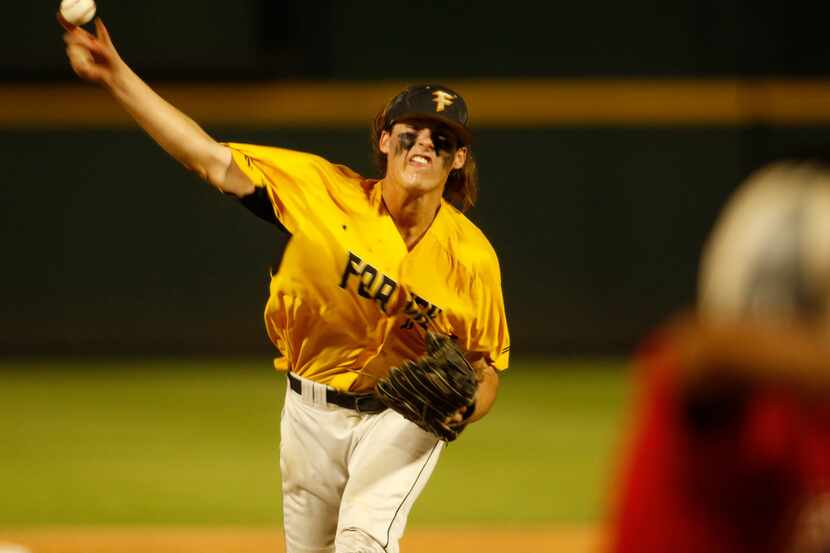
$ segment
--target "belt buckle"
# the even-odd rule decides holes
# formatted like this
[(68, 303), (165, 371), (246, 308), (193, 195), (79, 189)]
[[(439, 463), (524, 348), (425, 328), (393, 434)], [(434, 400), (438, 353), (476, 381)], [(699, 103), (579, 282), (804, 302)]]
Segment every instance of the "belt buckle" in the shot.
[(376, 411), (370, 408), (368, 409), (361, 409), (361, 402), (369, 402), (374, 399), (374, 396), (370, 394), (361, 395), (354, 398), (354, 409), (360, 414), (372, 414)]

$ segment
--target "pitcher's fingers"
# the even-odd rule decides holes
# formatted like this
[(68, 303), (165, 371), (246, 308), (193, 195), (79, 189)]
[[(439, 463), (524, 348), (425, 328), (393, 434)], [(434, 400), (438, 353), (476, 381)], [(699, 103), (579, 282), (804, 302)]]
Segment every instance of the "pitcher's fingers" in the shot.
[(88, 50), (81, 46), (77, 45), (70, 45), (65, 49), (74, 71), (79, 74), (91, 65), (94, 61), (91, 56)]
[(82, 48), (88, 51), (92, 51), (93, 45), (87, 38), (81, 36), (74, 33), (67, 33), (63, 36), (67, 47), (77, 47)]
[(64, 41), (68, 44), (73, 43), (88, 44), (92, 37), (81, 28), (79, 27), (75, 27), (63, 34)]
[(112, 46), (112, 41), (109, 34), (107, 29), (100, 17), (96, 17), (94, 22), (98, 39), (102, 41), (105, 44)]
[(91, 50), (98, 51), (101, 47), (99, 41), (91, 34), (85, 30), (79, 27), (77, 27), (71, 31), (65, 32), (63, 38), (67, 45), (79, 45)]
[(91, 33), (82, 27), (78, 26), (77, 26), (71, 31), (74, 33), (79, 33), (93, 42), (97, 40), (95, 36)]
[(77, 33), (74, 30), (63, 33), (63, 40), (68, 46), (73, 44), (78, 45), (89, 46), (89, 40), (81, 34)]
[(72, 31), (76, 26), (65, 19), (59, 11), (56, 14), (57, 22), (67, 31)]

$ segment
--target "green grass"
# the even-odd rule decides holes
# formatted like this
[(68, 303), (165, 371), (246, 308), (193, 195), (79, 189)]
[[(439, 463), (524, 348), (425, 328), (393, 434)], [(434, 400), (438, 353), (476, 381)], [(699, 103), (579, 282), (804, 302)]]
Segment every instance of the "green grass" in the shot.
[[(278, 421), (284, 387), (284, 378), (269, 368), (269, 360), (170, 360), (57, 362), (53, 361), (3, 361), (0, 372), (0, 526), (54, 524), (278, 524), (281, 519), (278, 466)], [(601, 516), (627, 392), (627, 380), (620, 364), (612, 362), (515, 361), (503, 378), (499, 398), (492, 413), (448, 447), (410, 519), (415, 525), (512, 524), (591, 521)]]

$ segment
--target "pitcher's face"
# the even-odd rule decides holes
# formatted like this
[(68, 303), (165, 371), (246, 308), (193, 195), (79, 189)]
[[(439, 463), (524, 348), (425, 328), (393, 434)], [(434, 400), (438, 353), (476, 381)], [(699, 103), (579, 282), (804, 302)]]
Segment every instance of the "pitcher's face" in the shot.
[(380, 140), (380, 151), (387, 155), (387, 172), (385, 179), (414, 192), (425, 193), (439, 188), (443, 189), (451, 170), (462, 168), (466, 161), (467, 149), (459, 146), (459, 141), (453, 132), (445, 124), (427, 119), (413, 119), (394, 124), (391, 130), (382, 132)]

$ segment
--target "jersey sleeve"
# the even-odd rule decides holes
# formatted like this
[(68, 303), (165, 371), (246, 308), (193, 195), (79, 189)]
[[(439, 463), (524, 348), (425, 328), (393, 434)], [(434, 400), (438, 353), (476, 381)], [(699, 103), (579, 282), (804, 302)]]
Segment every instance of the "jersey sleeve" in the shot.
[(243, 205), (260, 217), (281, 226), (290, 233), (294, 234), (312, 220), (316, 211), (318, 219), (320, 214), (336, 206), (339, 199), (354, 193), (359, 189), (360, 176), (346, 167), (333, 164), (321, 157), (312, 154), (279, 148), (226, 142), (232, 153), (233, 161), (254, 184), (256, 192), (242, 199)]
[(495, 253), (491, 251), (491, 256), (477, 272), (473, 285), (473, 293), (475, 305), (475, 315), (471, 330), (471, 338), (470, 350), (484, 353), (485, 361), (499, 371), (507, 368), (509, 364), (510, 342), (502, 291), (500, 269)]

